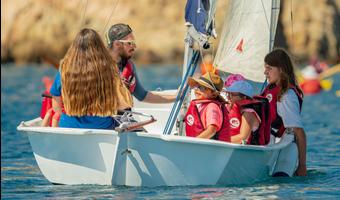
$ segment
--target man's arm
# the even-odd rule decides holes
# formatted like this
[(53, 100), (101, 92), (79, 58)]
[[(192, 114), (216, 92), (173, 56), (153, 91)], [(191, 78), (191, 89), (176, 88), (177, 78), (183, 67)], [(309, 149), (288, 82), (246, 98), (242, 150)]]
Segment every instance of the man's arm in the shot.
[(152, 91), (148, 91), (146, 96), (143, 101), (145, 102), (152, 103), (170, 103), (175, 101), (177, 95), (175, 94), (160, 94), (156, 92)]
[(161, 94), (157, 92), (153, 91), (149, 91), (145, 90), (143, 86), (142, 86), (138, 76), (137, 73), (135, 65), (133, 63), (134, 74), (136, 81), (136, 87), (134, 92), (132, 93), (134, 97), (141, 101), (149, 103), (170, 103), (175, 101), (177, 95), (175, 94)]
[(144, 88), (141, 84), (140, 80), (137, 73), (135, 65), (133, 63), (132, 67), (133, 65), (133, 72), (135, 77), (136, 85), (135, 89), (132, 94), (134, 97), (140, 101), (144, 101), (145, 97), (146, 98), (148, 91), (144, 89)]

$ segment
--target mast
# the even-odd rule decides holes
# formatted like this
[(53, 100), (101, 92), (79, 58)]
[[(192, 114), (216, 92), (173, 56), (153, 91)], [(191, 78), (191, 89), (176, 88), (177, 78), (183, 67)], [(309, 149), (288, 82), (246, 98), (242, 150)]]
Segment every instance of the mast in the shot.
[(278, 14), (280, 10), (280, 0), (272, 0), (272, 3), (271, 10), (272, 8), (270, 26), (269, 46), (269, 51), (270, 53), (273, 49), (275, 38), (276, 29), (278, 20)]
[[(269, 39), (268, 52), (270, 52), (273, 50), (275, 39), (276, 30), (278, 18), (279, 14), (278, 14), (280, 10), (280, 0), (272, 0), (271, 5), (271, 15), (270, 20), (269, 35)], [(265, 79), (260, 90), (260, 93), (262, 93), (264, 89), (267, 84), (267, 79)]]
[[(177, 118), (178, 130), (179, 134), (183, 136), (183, 122), (184, 114), (187, 109), (187, 105), (190, 99), (187, 93), (188, 89), (187, 78), (193, 75), (199, 60), (200, 50), (209, 48), (210, 46), (208, 41), (210, 36), (212, 35), (216, 38), (214, 27), (214, 16), (216, 5), (217, 0), (188, 0), (186, 5), (185, 12), (185, 17), (187, 29), (185, 40), (185, 48), (183, 65), (182, 82), (177, 96), (169, 117), (165, 128), (162, 134), (171, 134), (172, 129), (174, 124)], [(198, 49), (193, 48), (196, 42)], [(178, 116), (179, 112), (182, 113)]]

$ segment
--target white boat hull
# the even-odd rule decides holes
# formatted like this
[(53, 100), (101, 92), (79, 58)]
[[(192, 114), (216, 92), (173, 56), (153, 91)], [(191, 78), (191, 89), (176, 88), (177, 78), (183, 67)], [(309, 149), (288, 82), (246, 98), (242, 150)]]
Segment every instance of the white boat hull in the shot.
[[(64, 184), (98, 184), (109, 185), (111, 184), (113, 169), (113, 163), (115, 159), (115, 154), (116, 148), (119, 143), (119, 139), (118, 134), (112, 131), (108, 133), (93, 133), (90, 130), (80, 129), (80, 131), (73, 129), (53, 128), (31, 127), (31, 130), (28, 130), (28, 137), (37, 163), (41, 171), (48, 180), (53, 183)], [(25, 126), (21, 129), (25, 131)]]
[(241, 145), (211, 140), (171, 135), (161, 135), (171, 110), (172, 104), (148, 104), (135, 101), (136, 111), (154, 115), (157, 122), (144, 126), (148, 132), (128, 132), (118, 133), (112, 130), (90, 129), (80, 129), (40, 127), (41, 118), (21, 123), (17, 129), (27, 134), (37, 163), (43, 175), (51, 182), (57, 184), (89, 184), (112, 185), (143, 186), (172, 186), (195, 185), (224, 185), (249, 184), (266, 179), (275, 173), (283, 171), (291, 176), (295, 170), (297, 154), (293, 136), (286, 133), (279, 143), (263, 146)]
[(17, 129), (27, 133), (38, 165), (42, 173), (50, 182), (58, 184), (90, 184), (113, 185), (142, 186), (169, 186), (192, 185), (229, 185), (254, 183), (268, 178), (274, 170), (279, 151), (288, 147), (293, 142), (293, 135), (287, 135), (277, 144), (265, 146), (253, 146), (232, 144), (218, 141), (178, 136), (136, 132), (128, 132), (120, 133), (110, 130), (82, 129), (54, 128), (39, 127), (34, 125), (39, 123), (40, 118), (32, 121), (21, 124)]

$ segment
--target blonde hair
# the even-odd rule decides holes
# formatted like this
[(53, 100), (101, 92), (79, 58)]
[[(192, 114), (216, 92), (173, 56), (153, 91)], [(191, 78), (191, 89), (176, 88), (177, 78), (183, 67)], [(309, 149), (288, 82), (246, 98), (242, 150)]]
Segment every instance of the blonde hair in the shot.
[(79, 32), (67, 52), (61, 64), (61, 72), (62, 96), (66, 114), (73, 116), (82, 116), (86, 115), (97, 116), (111, 116), (117, 114), (118, 109), (121, 109), (123, 104), (126, 107), (132, 107), (132, 99), (131, 94), (126, 92), (127, 89), (122, 82), (119, 76), (116, 64), (110, 55), (98, 33), (92, 29), (85, 28)]

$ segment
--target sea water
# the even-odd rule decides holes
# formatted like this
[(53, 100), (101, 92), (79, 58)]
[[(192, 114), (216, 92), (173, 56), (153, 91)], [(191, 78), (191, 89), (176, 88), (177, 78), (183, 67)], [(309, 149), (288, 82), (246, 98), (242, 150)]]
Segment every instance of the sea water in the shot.
[[(307, 136), (307, 159), (308, 177), (272, 178), (264, 182), (250, 185), (220, 186), (160, 187), (151, 188), (145, 187), (104, 186), (92, 185), (54, 185), (48, 182), (41, 173), (33, 155), (27, 136), (17, 131), (16, 128), (20, 122), (32, 119), (39, 115), (41, 102), (41, 93), (45, 90), (41, 80), (43, 76), (55, 77), (57, 70), (47, 66), (37, 66), (33, 65), (21, 67), (16, 67), (9, 65), (1, 65), (1, 199), (139, 199), (320, 199), (340, 199), (340, 98), (335, 96), (335, 91), (340, 89), (340, 75), (333, 76), (334, 81), (332, 90), (322, 92), (316, 95), (305, 97), (302, 111), (303, 120)], [(155, 66), (138, 67), (138, 76), (144, 87), (151, 90), (172, 89), (177, 88), (181, 80), (181, 71), (177, 65)], [(256, 86), (260, 88), (261, 84)]]

